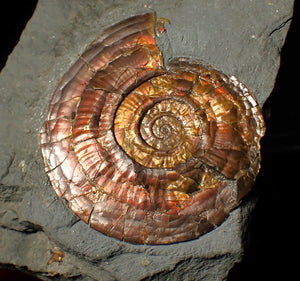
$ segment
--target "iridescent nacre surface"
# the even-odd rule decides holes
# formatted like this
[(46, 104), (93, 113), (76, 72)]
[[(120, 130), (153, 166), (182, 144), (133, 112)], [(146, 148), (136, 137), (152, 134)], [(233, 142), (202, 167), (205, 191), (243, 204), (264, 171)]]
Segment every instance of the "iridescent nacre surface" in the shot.
[(162, 33), (164, 19), (157, 19), (155, 12), (127, 19), (105, 30), (86, 50), (60, 81), (51, 99), (46, 120), (41, 130), (41, 148), (47, 174), (56, 193), (67, 200), (71, 209), (84, 221), (92, 227), (109, 236), (132, 243), (149, 244), (167, 244), (194, 239), (220, 225), (250, 190), (260, 169), (260, 140), (264, 133), (264, 123), (260, 108), (248, 89), (234, 77), (230, 77), (192, 58), (174, 58), (164, 67), (162, 55), (155, 41), (156, 33)]

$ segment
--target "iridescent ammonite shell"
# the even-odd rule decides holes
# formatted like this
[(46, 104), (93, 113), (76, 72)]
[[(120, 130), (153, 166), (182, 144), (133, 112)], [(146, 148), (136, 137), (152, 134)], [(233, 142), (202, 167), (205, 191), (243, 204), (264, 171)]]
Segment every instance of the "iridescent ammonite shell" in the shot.
[(260, 169), (260, 140), (264, 133), (264, 122), (259, 106), (247, 88), (234, 77), (229, 77), (191, 58), (175, 58), (164, 68), (161, 53), (155, 41), (155, 34), (164, 32), (163, 19), (157, 19), (155, 12), (127, 19), (105, 30), (99, 38), (87, 47), (86, 51), (63, 77), (52, 97), (46, 121), (41, 130), (41, 147), (47, 174), (56, 193), (67, 200), (71, 209), (84, 221), (106, 235), (133, 243), (166, 244), (194, 239), (221, 224), (231, 211), (250, 190)]

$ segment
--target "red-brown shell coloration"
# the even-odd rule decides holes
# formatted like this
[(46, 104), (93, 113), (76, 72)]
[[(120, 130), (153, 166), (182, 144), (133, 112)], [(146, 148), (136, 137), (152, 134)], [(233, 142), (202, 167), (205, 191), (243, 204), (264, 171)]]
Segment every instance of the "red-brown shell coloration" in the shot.
[(41, 148), (47, 173), (52, 185), (59, 197), (64, 197), (69, 203), (70, 208), (84, 221), (106, 235), (133, 243), (148, 244), (166, 244), (194, 239), (218, 226), (250, 190), (259, 171), (260, 165), (260, 139), (264, 133), (264, 124), (260, 109), (252, 95), (235, 77), (229, 77), (192, 59), (175, 57), (164, 69), (161, 53), (155, 42), (155, 32), (163, 33), (163, 20), (156, 19), (155, 12), (127, 19), (105, 30), (100, 37), (90, 45), (79, 59), (63, 77), (52, 97), (46, 121), (41, 130)]

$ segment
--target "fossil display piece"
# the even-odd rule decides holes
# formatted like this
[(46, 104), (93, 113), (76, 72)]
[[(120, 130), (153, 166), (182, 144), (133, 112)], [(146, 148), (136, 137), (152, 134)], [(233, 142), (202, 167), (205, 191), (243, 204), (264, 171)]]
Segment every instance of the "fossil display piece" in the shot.
[(155, 36), (164, 32), (164, 19), (157, 19), (154, 12), (127, 19), (105, 30), (98, 39), (88, 46), (86, 50), (60, 81), (50, 103), (47, 118), (41, 130), (41, 147), (47, 174), (56, 193), (67, 200), (71, 209), (84, 221), (106, 235), (133, 243), (148, 244), (167, 244), (194, 239), (218, 226), (239, 203), (250, 190), (260, 169), (260, 140), (264, 133), (264, 124), (260, 108), (247, 88), (233, 76), (229, 77), (195, 59), (187, 58), (173, 58), (165, 68), (162, 55), (155, 41)]

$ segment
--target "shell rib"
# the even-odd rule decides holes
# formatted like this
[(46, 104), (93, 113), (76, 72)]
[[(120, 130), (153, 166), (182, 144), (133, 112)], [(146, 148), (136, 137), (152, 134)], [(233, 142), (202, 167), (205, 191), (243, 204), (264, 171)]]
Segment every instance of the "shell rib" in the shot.
[(174, 58), (165, 69), (163, 65), (162, 55), (155, 42), (156, 32), (163, 33), (163, 20), (157, 19), (155, 12), (127, 19), (105, 30), (99, 38), (91, 44), (60, 81), (51, 99), (46, 120), (41, 130), (41, 148), (47, 174), (56, 193), (67, 200), (71, 209), (84, 221), (97, 230), (109, 236), (132, 243), (149, 244), (167, 244), (194, 239), (220, 225), (231, 211), (250, 190), (260, 169), (260, 139), (264, 133), (264, 123), (260, 109), (250, 91), (234, 77), (229, 78), (220, 72), (189, 58)]

